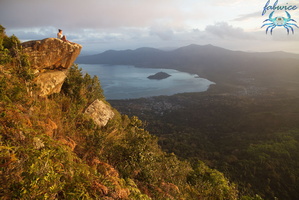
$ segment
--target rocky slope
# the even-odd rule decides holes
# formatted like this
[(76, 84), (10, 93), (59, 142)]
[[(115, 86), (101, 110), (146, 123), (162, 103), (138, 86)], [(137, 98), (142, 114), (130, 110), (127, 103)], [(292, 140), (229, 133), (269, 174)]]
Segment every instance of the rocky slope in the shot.
[[(82, 46), (78, 44), (69, 42), (65, 42), (59, 39), (55, 38), (48, 38), (41, 40), (31, 41), (25, 42), (21, 44), (22, 50), (28, 57), (31, 67), (36, 75), (35, 82), (39, 87), (38, 96), (45, 97), (54, 93), (59, 93), (64, 82), (67, 77), (68, 72), (70, 68), (80, 53)], [(85, 111), (85, 114), (91, 117), (98, 126), (105, 126), (111, 118), (113, 118), (114, 114), (110, 106), (97, 99), (90, 105), (89, 105)]]

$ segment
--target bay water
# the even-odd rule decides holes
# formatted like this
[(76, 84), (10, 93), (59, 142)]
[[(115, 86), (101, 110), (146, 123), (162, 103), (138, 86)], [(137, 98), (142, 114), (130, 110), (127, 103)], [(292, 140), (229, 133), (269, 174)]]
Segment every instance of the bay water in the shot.
[[(138, 68), (134, 66), (126, 65), (114, 65), (92, 64), (79, 64), (79, 67), (82, 68), (83, 73), (87, 73), (92, 76), (96, 75), (99, 79), (105, 96), (107, 100), (132, 99), (164, 95), (171, 95), (181, 93), (198, 92), (202, 92), (207, 90), (210, 85), (214, 83), (206, 79), (202, 78), (195, 74), (190, 74), (185, 72), (181, 72), (173, 69), (142, 68)], [(164, 72), (170, 75), (172, 75), (167, 78), (161, 80), (151, 79), (146, 78), (159, 72)]]

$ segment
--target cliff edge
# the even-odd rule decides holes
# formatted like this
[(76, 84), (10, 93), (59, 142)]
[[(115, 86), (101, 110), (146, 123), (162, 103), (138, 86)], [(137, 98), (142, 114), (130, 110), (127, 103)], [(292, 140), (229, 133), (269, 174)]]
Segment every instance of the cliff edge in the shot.
[(55, 38), (47, 38), (45, 39), (25, 42), (21, 44), (22, 49), (24, 53), (28, 55), (28, 59), (34, 72), (37, 76), (35, 81), (40, 87), (39, 96), (46, 96), (51, 94), (60, 92), (63, 83), (66, 77), (68, 70), (81, 52), (82, 46), (75, 43), (65, 42), (59, 39)]
[(32, 68), (39, 70), (48, 69), (54, 70), (52, 69), (68, 69), (73, 63), (76, 59), (80, 53), (82, 46), (75, 43), (65, 42), (59, 39), (55, 38), (45, 38), (47, 39), (40, 40), (30, 41), (22, 43), (23, 52), (29, 55), (29, 60), (31, 64)]

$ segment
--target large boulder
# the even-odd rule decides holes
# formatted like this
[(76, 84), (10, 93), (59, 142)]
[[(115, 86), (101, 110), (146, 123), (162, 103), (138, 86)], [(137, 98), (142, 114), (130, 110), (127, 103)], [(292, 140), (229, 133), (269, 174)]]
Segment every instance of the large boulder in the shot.
[(28, 55), (29, 60), (34, 72), (37, 76), (35, 81), (40, 88), (39, 96), (47, 96), (54, 93), (59, 93), (62, 85), (66, 77), (67, 72), (80, 53), (82, 46), (75, 43), (65, 42), (59, 39), (55, 38), (45, 38), (47, 39), (24, 42), (21, 45), (24, 53)]
[(106, 125), (110, 119), (112, 119), (114, 116), (115, 115), (111, 107), (98, 99), (96, 100), (88, 106), (84, 113), (92, 118), (95, 123), (99, 126), (101, 127)]
[(82, 46), (75, 43), (65, 42), (59, 39), (55, 38), (45, 38), (47, 39), (40, 40), (30, 41), (22, 43), (23, 52), (29, 55), (29, 60), (32, 68), (40, 70), (45, 69), (68, 69), (73, 63), (76, 59), (80, 53)]
[(67, 75), (67, 70), (55, 71), (57, 70), (51, 70), (47, 71), (43, 72), (45, 73), (41, 73), (36, 77), (35, 81), (37, 85), (39, 85), (40, 91), (39, 89), (38, 95), (42, 97), (55, 93), (59, 93)]

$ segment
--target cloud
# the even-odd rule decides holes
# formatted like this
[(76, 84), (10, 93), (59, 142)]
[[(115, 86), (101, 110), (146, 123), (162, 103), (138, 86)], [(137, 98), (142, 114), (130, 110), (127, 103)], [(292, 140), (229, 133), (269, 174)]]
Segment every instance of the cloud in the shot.
[(214, 5), (219, 6), (233, 6), (238, 4), (242, 2), (242, 0), (234, 0), (224, 1), (226, 0), (222, 1), (214, 0), (210, 0)]
[(174, 35), (174, 33), (172, 29), (168, 27), (160, 25), (156, 25), (151, 27), (150, 28), (150, 35), (158, 36), (161, 40), (171, 40)]
[(0, 5), (0, 18), (5, 26), (10, 28), (51, 26), (55, 27), (70, 28), (100, 28), (123, 27), (143, 27), (151, 25), (156, 19), (160, 19), (167, 18), (177, 22), (182, 21), (184, 17), (179, 5), (175, 5), (178, 0), (162, 0), (164, 1), (154, 0), (149, 1), (147, 0), (115, 0), (111, 1), (103, 0), (49, 0), (1, 0)]
[(53, 27), (40, 27), (40, 28), (22, 29), (17, 29), (9, 30), (11, 29), (6, 30), (7, 34), (10, 35), (14, 34), (15, 35), (21, 39), (23, 41), (40, 39), (45, 38), (52, 37), (56, 37), (57, 29)]
[(261, 16), (261, 12), (259, 11), (255, 12), (251, 12), (253, 13), (239, 15), (237, 18), (233, 19), (233, 21), (245, 21), (253, 18), (257, 18), (257, 17)]
[(208, 34), (212, 34), (218, 36), (218, 37), (223, 39), (228, 37), (230, 38), (247, 39), (252, 39), (252, 35), (251, 35), (248, 33), (244, 32), (244, 30), (243, 29), (238, 27), (234, 27), (226, 22), (219, 22), (212, 25), (210, 25), (206, 26), (205, 30)]

